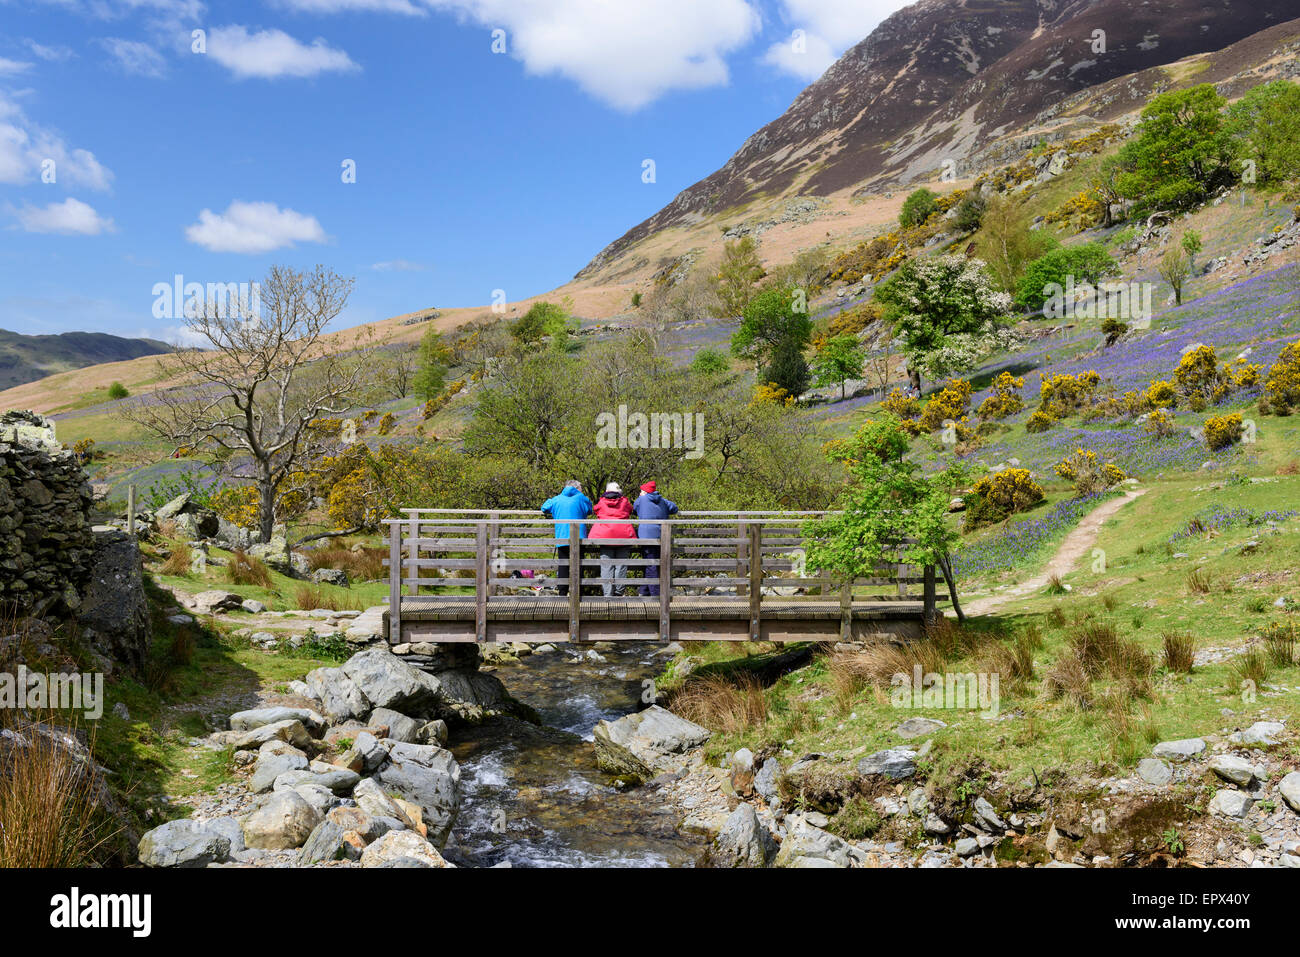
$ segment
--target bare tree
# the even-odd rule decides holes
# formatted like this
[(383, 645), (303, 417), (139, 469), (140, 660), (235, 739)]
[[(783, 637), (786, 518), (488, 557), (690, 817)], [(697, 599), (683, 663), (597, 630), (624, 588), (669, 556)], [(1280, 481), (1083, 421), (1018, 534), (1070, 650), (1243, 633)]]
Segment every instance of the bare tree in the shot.
[(420, 356), (419, 349), (409, 343), (394, 343), (383, 348), (377, 358), (378, 383), (386, 394), (396, 399), (402, 399), (411, 393), (412, 385), (419, 363)]
[(260, 287), (260, 309), (230, 309), (225, 302), (213, 299), (196, 308), (186, 324), (205, 348), (177, 350), (159, 360), (163, 377), (179, 384), (137, 399), (126, 414), (171, 444), (217, 456), (246, 456), (251, 462), (259, 495), (259, 526), (263, 541), (270, 541), (275, 523), (280, 487), (340, 443), (339, 430), (323, 426), (321, 419), (343, 416), (370, 386), (373, 343), (366, 333), (354, 334), (351, 341), (324, 342), (327, 325), (343, 311), (355, 282), (319, 265), (309, 273), (274, 265)]

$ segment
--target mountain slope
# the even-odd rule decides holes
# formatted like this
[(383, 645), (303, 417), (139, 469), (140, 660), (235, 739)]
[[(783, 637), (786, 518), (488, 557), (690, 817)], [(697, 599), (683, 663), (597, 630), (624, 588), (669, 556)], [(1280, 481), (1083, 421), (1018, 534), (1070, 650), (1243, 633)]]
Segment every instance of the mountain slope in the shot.
[(34, 381), (52, 374), (94, 365), (160, 354), (169, 350), (167, 344), (150, 340), (125, 338), (101, 333), (72, 332), (55, 335), (27, 335), (0, 329), (0, 390)]
[[(955, 174), (969, 169), (976, 154), (992, 142), (1039, 119), (1049, 120), (1060, 101), (1087, 88), (1198, 54), (1219, 50), (1247, 37), (1300, 16), (1300, 0), (1058, 0), (923, 0), (891, 16), (801, 93), (783, 115), (754, 134), (721, 169), (680, 193), (671, 203), (601, 251), (577, 277), (593, 274), (639, 241), (667, 228), (695, 224), (711, 215), (782, 195), (826, 196), (842, 190), (910, 181), (951, 161)], [(1104, 52), (1094, 52), (1098, 31), (1104, 31)]]

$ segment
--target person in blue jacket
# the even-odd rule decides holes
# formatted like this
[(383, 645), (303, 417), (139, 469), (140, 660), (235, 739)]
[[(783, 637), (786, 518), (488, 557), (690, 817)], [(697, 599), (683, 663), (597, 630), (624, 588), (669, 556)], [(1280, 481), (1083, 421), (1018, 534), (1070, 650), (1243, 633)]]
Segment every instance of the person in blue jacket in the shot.
[[(660, 524), (646, 524), (647, 520), (662, 520), (678, 512), (677, 504), (662, 497), (656, 490), (656, 484), (652, 479), (641, 486), (641, 494), (633, 504), (633, 514), (642, 521), (637, 526), (637, 537), (655, 539), (660, 538)], [(645, 596), (661, 594), (659, 584), (640, 586), (640, 593)], [(660, 567), (656, 564), (646, 566), (645, 577), (658, 580)], [(657, 544), (643, 550), (643, 558), (656, 559), (660, 556)]]
[[(558, 564), (557, 578), (564, 580), (557, 589), (560, 595), (568, 595), (570, 521), (587, 518), (592, 514), (592, 501), (581, 491), (581, 483), (576, 480), (569, 480), (561, 492), (542, 504), (541, 511), (546, 517), (556, 519), (555, 528), (556, 549)], [(588, 527), (584, 523), (579, 530), (579, 537), (585, 539), (588, 534)], [(581, 562), (581, 545), (579, 559)]]

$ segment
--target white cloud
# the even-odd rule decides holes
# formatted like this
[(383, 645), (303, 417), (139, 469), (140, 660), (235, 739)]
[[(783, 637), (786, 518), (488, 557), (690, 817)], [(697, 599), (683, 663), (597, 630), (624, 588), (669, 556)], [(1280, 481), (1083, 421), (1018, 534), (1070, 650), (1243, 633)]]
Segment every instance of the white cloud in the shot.
[(58, 134), (31, 123), (16, 103), (0, 94), (0, 184), (21, 185), (38, 179), (44, 162), (51, 159), (54, 163), (55, 183), (107, 191), (113, 174), (97, 161), (93, 153), (81, 148), (70, 148)]
[(29, 70), (33, 65), (33, 63), (14, 60), (6, 58), (0, 57), (0, 75), (15, 75)]
[(199, 221), (187, 227), (184, 232), (188, 240), (211, 251), (256, 254), (268, 252), (300, 242), (325, 242), (328, 238), (316, 218), (287, 208), (282, 210), (272, 202), (246, 202), (237, 200), (232, 202), (223, 213), (217, 214), (206, 208), (199, 213)]
[(115, 227), (112, 220), (101, 216), (90, 206), (74, 198), (69, 197), (61, 203), (52, 203), (42, 207), (27, 205), (15, 209), (11, 207), (11, 213), (16, 216), (25, 231), (35, 233), (54, 233), (70, 235), (97, 235), (101, 233), (114, 231)]
[(278, 28), (251, 33), (242, 24), (210, 29), (207, 40), (207, 55), (230, 70), (238, 78), (310, 77), (326, 72), (348, 72), (361, 69), (344, 51), (330, 47), (324, 39), (318, 37), (308, 46)]
[(119, 38), (105, 38), (99, 42), (113, 57), (120, 69), (129, 74), (153, 78), (161, 78), (166, 74), (167, 60), (151, 43)]
[(748, 43), (760, 29), (760, 15), (749, 0), (488, 0), (281, 0), (292, 8), (317, 12), (380, 10), (413, 14), (425, 8), (455, 15), (484, 27), (483, 48), (490, 46), (486, 30), (505, 29), (508, 49), (533, 75), (565, 75), (594, 97), (622, 110), (635, 110), (674, 90), (698, 89), (727, 83), (730, 74), (724, 56)]
[(427, 267), (423, 264), (403, 259), (374, 263), (371, 267), (372, 271), (389, 272), (421, 272), (425, 271)]
[(60, 45), (53, 46), (45, 45), (31, 39), (25, 39), (24, 43), (33, 55), (48, 62), (63, 62), (77, 55), (68, 47)]
[(914, 0), (781, 0), (780, 7), (783, 18), (793, 29), (803, 30), (803, 51), (797, 52), (793, 37), (771, 46), (762, 60), (781, 71), (807, 81), (815, 80), (845, 51), (866, 37), (877, 25), (894, 12), (910, 4)]

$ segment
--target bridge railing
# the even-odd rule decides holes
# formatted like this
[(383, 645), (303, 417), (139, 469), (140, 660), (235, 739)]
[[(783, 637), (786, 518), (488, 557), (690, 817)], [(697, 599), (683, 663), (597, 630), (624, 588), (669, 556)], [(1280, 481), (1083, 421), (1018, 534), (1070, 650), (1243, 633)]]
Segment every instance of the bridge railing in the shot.
[[(486, 640), (491, 611), (521, 602), (567, 603), (571, 640), (578, 640), (584, 604), (600, 603), (603, 613), (658, 620), (661, 634), (668, 635), (674, 607), (706, 596), (728, 601), (750, 621), (752, 635), (758, 635), (766, 604), (781, 603), (787, 610), (801, 602), (838, 604), (844, 633), (850, 632), (855, 605), (902, 601), (920, 604), (926, 621), (936, 614), (935, 568), (914, 566), (900, 561), (905, 542), (896, 547), (900, 560), (880, 564), (875, 575), (844, 582), (806, 567), (803, 550), (804, 523), (829, 513), (816, 511), (682, 512), (663, 520), (558, 520), (540, 517), (536, 511), (407, 509), (400, 519), (389, 520), (390, 624), (395, 642), (401, 634), (402, 607), (422, 604), (418, 599), (440, 597), (455, 603), (473, 603), (477, 640)], [(592, 525), (659, 526), (656, 537), (591, 538)], [(620, 565), (627, 577), (612, 578)]]

